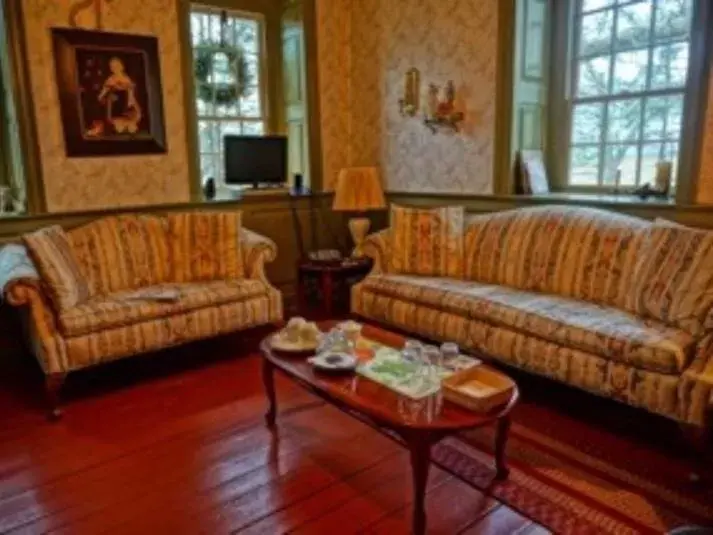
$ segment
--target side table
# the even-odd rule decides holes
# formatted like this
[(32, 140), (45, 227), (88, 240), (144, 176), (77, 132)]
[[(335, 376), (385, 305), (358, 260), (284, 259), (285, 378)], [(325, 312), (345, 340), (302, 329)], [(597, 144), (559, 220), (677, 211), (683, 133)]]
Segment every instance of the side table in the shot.
[(349, 308), (351, 287), (362, 280), (371, 270), (373, 262), (370, 258), (347, 258), (340, 262), (332, 263), (315, 262), (310, 260), (303, 260), (298, 263), (298, 311), (300, 315), (311, 317), (315, 319), (330, 318), (340, 314), (349, 314)]

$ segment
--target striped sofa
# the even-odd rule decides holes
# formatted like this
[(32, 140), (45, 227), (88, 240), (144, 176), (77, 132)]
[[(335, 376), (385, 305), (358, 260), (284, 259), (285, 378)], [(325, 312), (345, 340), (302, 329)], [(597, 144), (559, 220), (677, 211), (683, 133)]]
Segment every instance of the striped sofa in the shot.
[(45, 373), (53, 411), (57, 416), (57, 394), (67, 373), (82, 368), (195, 340), (282, 321), (283, 309), (281, 294), (267, 280), (263, 265), (275, 259), (277, 251), (272, 241), (246, 229), (236, 230), (243, 277), (177, 283), (171, 273), (175, 260), (169, 255), (167, 218), (147, 215), (132, 215), (104, 218), (64, 233), (74, 253), (80, 277), (92, 287), (92, 296), (73, 306), (59, 306), (51, 298), (46, 279), (40, 276), (37, 264), (26, 245), (12, 244), (0, 250), (0, 287), (7, 303), (20, 308), (24, 316), (29, 345)]
[(464, 226), (463, 276), (459, 277), (416, 276), (393, 269), (393, 228), (368, 236), (363, 252), (374, 259), (374, 269), (364, 281), (352, 289), (352, 310), (356, 315), (437, 341), (454, 341), (466, 348), (489, 356), (508, 365), (538, 374), (671, 418), (696, 430), (706, 430), (713, 400), (713, 233), (582, 207), (543, 206), (467, 217)]

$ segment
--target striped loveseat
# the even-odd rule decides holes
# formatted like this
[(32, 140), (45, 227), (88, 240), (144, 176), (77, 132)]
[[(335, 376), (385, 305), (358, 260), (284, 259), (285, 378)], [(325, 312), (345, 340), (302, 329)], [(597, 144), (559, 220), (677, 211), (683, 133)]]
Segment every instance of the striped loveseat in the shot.
[[(48, 278), (37, 259), (38, 247), (32, 247), (31, 235), (24, 238), (24, 245), (12, 244), (0, 250), (0, 285), (6, 302), (23, 310), (29, 345), (47, 376), (48, 393), (56, 415), (57, 393), (67, 373), (79, 369), (199, 339), (281, 321), (283, 316), (281, 293), (271, 285), (265, 276), (264, 264), (275, 259), (278, 250), (272, 241), (239, 226), (239, 219), (227, 214), (226, 221), (237, 222), (236, 230), (207, 226), (203, 233), (195, 237), (208, 252), (214, 241), (234, 237), (236, 246), (229, 250), (237, 267), (230, 266), (223, 274), (199, 257), (177, 258), (171, 246), (168, 218), (148, 215), (133, 215), (104, 218), (66, 232), (56, 227), (47, 233), (53, 240), (43, 240), (43, 246), (51, 256), (71, 255), (73, 268), (59, 275), (77, 279), (59, 299), (54, 299)], [(70, 248), (58, 255), (57, 242)], [(190, 273), (202, 265), (203, 273)], [(176, 272), (182, 264), (184, 273)]]
[(512, 366), (541, 375), (668, 417), (699, 430), (705, 429), (713, 403), (713, 234), (663, 222), (654, 222), (591, 208), (546, 206), (465, 217), (462, 276), (415, 276), (394, 270), (393, 228), (368, 236), (363, 251), (374, 259), (374, 271), (352, 290), (352, 310), (357, 315), (437, 341), (449, 340)]

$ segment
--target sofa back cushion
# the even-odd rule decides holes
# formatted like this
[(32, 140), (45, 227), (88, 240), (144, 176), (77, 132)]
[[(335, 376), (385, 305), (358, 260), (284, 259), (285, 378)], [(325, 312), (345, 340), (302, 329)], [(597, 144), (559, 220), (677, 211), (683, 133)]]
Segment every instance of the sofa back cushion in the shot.
[(242, 222), (242, 212), (201, 212), (170, 214), (168, 218), (171, 261), (173, 268), (173, 281), (178, 282), (194, 282), (218, 280), (238, 279), (244, 277), (244, 269), (240, 238)]
[(23, 236), (23, 240), (47, 291), (50, 301), (57, 312), (69, 309), (88, 300), (93, 294), (92, 290), (82, 272), (67, 235), (60, 226), (54, 225)]
[(649, 223), (642, 219), (592, 208), (556, 206), (543, 206), (506, 211), (471, 218), (466, 228), (466, 278), (477, 281), (560, 295), (618, 307), (626, 308), (635, 268)]
[(390, 273), (432, 276), (462, 277), (464, 268), (464, 208), (454, 206), (435, 208), (415, 208), (392, 205), (391, 210), (392, 247)]
[(167, 226), (165, 218), (146, 215), (129, 215), (104, 218), (68, 232), (69, 238), (83, 274), (98, 294), (105, 294), (159, 284), (170, 280), (170, 265), (168, 251)]
[(647, 232), (646, 247), (637, 266), (635, 274), (635, 286), (630, 307), (637, 314), (654, 318), (675, 326), (697, 336), (713, 327), (713, 232), (690, 228), (666, 222), (654, 224)]

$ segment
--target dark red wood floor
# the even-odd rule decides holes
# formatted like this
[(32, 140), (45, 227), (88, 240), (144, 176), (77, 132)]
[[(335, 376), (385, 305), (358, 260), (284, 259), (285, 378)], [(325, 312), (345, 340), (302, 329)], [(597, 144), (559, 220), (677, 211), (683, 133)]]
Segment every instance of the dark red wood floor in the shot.
[[(377, 432), (327, 406), (281, 379), (278, 383), (280, 410), (278, 440), (263, 427), (262, 416), (265, 405), (259, 373), (259, 358), (254, 350), (257, 339), (238, 336), (193, 345), (146, 358), (138, 358), (70, 376), (64, 420), (55, 424), (45, 421), (40, 395), (41, 374), (29, 358), (0, 362), (0, 499), (0, 533), (108, 533), (155, 534), (284, 533), (409, 533), (411, 490), (408, 456), (400, 447)], [(545, 533), (545, 529), (435, 467), (431, 473), (428, 495), (429, 533)]]

